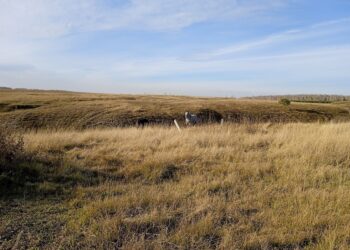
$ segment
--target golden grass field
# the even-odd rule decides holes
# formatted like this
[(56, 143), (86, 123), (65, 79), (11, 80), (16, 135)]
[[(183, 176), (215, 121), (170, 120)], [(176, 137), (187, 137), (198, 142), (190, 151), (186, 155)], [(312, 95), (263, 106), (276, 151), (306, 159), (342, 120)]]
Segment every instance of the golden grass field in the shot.
[(294, 103), (286, 108), (275, 101), (234, 99), (230, 98), (206, 98), (174, 96), (122, 95), (95, 94), (51, 91), (21, 90), (0, 90), (0, 122), (14, 128), (29, 130), (36, 129), (84, 129), (100, 127), (105, 128), (134, 126), (139, 118), (145, 118), (155, 125), (173, 125), (173, 119), (177, 119), (181, 124), (184, 119), (184, 112), (188, 111), (207, 116), (208, 111), (220, 114), (225, 121), (237, 123), (246, 122), (301, 122), (334, 121), (349, 121), (349, 114), (350, 102), (324, 104), (312, 103)]
[[(52, 117), (49, 123), (42, 127), (19, 127), (23, 137), (23, 156), (4, 165), (0, 160), (0, 249), (244, 249), (248, 250), (293, 249), (350, 249), (350, 123), (344, 122), (347, 103), (325, 104), (293, 104), (289, 107), (281, 107), (273, 102), (215, 99), (207, 101), (182, 97), (159, 97), (159, 112), (167, 107), (171, 117), (182, 109), (210, 108), (222, 113), (240, 110), (252, 114), (255, 107), (266, 112), (273, 109), (279, 114), (285, 111), (287, 116), (302, 110), (322, 111), (343, 119), (326, 122), (301, 123), (251, 122), (226, 122), (223, 126), (215, 124), (184, 128), (181, 133), (173, 126), (156, 125), (144, 128), (128, 127), (113, 128), (104, 126), (86, 129), (74, 125), (100, 105), (109, 112), (126, 109), (132, 110), (141, 104), (128, 104), (121, 101), (124, 96), (112, 96), (109, 102), (105, 94), (93, 101), (83, 110), (84, 104), (71, 100), (89, 98), (87, 94), (35, 92), (17, 94), (1, 95), (0, 102), (6, 104), (0, 116), (3, 126), (22, 121), (17, 117)], [(155, 105), (153, 97), (141, 96), (145, 101), (145, 112), (151, 112), (151, 105)], [(42, 105), (33, 109), (4, 109), (20, 103), (24, 105)], [(61, 116), (60, 107), (66, 111), (73, 102), (77, 113), (66, 113), (66, 117)], [(227, 103), (225, 110), (218, 103)]]
[(41, 163), (40, 170), (49, 177), (32, 183), (38, 185), (37, 196), (32, 198), (19, 196), (14, 200), (2, 200), (1, 205), (0, 245), (6, 250), (15, 244), (19, 247), (36, 247), (48, 249), (111, 249), (115, 248), (130, 249), (349, 249), (350, 241), (350, 123), (330, 124), (255, 124), (195, 127), (186, 129), (180, 134), (175, 128), (156, 127), (141, 129), (133, 128), (77, 131), (43, 132), (30, 132), (25, 134), (25, 152)]

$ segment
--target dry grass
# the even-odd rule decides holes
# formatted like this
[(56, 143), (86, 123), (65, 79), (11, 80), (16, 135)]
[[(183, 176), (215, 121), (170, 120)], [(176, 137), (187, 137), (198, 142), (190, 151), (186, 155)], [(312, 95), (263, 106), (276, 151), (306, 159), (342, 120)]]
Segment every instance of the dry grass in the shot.
[[(75, 183), (71, 188), (71, 192), (62, 203), (66, 207), (67, 215), (59, 237), (45, 241), (41, 246), (56, 248), (78, 248), (171, 249), (349, 249), (350, 245), (350, 124), (277, 124), (206, 126), (186, 129), (180, 135), (175, 129), (158, 127), (141, 129), (132, 128), (100, 130), (27, 133), (25, 137), (25, 153), (35, 156), (36, 161), (56, 164), (49, 167), (73, 173), (77, 179), (90, 178), (98, 181)], [(16, 235), (5, 244), (16, 244)], [(85, 176), (86, 172), (95, 174)]]
[(17, 159), (22, 157), (23, 149), (23, 138), (15, 131), (2, 127), (0, 127), (0, 168), (4, 168), (8, 164), (10, 164)]
[(282, 106), (276, 101), (248, 100), (225, 98), (201, 98), (174, 96), (118, 95), (74, 93), (68, 92), (57, 92), (14, 90), (0, 90), (0, 123), (10, 126), (28, 130), (37, 129), (81, 129), (101, 127), (122, 127), (135, 125), (138, 119), (146, 119), (155, 124), (172, 124), (174, 118), (181, 123), (184, 119), (184, 112), (189, 111), (199, 113), (209, 110), (220, 114), (227, 121), (236, 122), (248, 121), (271, 122), (308, 122), (338, 120), (349, 120), (349, 114), (346, 102), (341, 105), (331, 104), (293, 103), (287, 107)]

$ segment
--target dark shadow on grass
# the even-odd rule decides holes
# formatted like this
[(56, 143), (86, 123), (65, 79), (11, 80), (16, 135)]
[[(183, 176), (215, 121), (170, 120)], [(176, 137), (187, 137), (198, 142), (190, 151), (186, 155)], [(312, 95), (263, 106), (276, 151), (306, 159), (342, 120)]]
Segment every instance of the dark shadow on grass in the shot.
[(243, 248), (246, 250), (265, 250), (263, 249), (272, 250), (298, 250), (305, 249), (318, 242), (318, 240), (315, 236), (309, 238), (305, 238), (297, 242), (282, 242), (272, 241), (268, 242), (266, 246), (256, 245), (258, 246), (250, 246)]
[(73, 166), (63, 166), (60, 164), (56, 165), (47, 164), (35, 161), (22, 161), (20, 162), (16, 162), (0, 167), (0, 199), (5, 199), (16, 196), (26, 196), (26, 198), (35, 198), (39, 196), (62, 195), (70, 195), (77, 186), (94, 186), (106, 181), (122, 181), (125, 176), (95, 170), (85, 169)]

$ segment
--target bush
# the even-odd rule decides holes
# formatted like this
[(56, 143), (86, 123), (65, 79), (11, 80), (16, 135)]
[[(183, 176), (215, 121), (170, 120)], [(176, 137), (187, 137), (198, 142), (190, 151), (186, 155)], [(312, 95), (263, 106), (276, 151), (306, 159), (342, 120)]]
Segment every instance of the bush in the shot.
[(19, 134), (12, 130), (2, 127), (0, 127), (0, 167), (4, 167), (6, 165), (22, 158), (23, 157), (24, 145), (23, 136)]
[(289, 99), (283, 98), (279, 100), (279, 103), (285, 106), (289, 106), (291, 103), (291, 101)]

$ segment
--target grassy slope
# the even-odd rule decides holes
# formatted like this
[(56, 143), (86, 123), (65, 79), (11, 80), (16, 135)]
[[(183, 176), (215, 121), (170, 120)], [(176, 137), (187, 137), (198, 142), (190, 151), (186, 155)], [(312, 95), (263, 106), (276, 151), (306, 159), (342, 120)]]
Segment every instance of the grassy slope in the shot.
[(331, 104), (311, 104), (295, 103), (288, 107), (284, 107), (273, 101), (240, 100), (217, 98), (198, 98), (167, 96), (141, 96), (119, 95), (87, 94), (79, 93), (12, 90), (0, 90), (0, 122), (15, 127), (28, 129), (43, 128), (69, 128), (80, 129), (92, 127), (109, 127), (134, 125), (139, 118), (146, 118), (155, 123), (165, 123), (170, 124), (174, 118), (183, 121), (183, 113), (187, 111), (198, 112), (204, 109), (209, 109), (219, 112), (228, 121), (239, 122), (243, 120), (264, 121), (304, 121), (302, 122), (337, 120), (348, 120), (350, 116), (347, 108), (343, 105)]
[[(316, 249), (349, 248), (350, 223), (349, 210), (350, 175), (347, 168), (350, 163), (349, 124), (288, 124), (284, 125), (254, 124), (216, 126), (185, 129), (182, 135), (173, 128), (148, 128), (141, 130), (135, 128), (102, 130), (101, 127), (134, 125), (138, 118), (144, 117), (156, 122), (171, 122), (173, 118), (183, 121), (183, 112), (187, 110), (197, 112), (203, 109), (210, 109), (221, 113), (225, 119), (236, 122), (248, 120), (259, 121), (306, 121), (349, 120), (350, 102), (330, 104), (310, 104), (296, 103), (286, 108), (272, 101), (264, 101), (157, 96), (107, 95), (64, 92), (13, 90), (0, 90), (0, 124), (31, 130), (36, 128), (63, 129), (56, 132), (29, 132), (25, 133), (26, 153), (31, 156), (32, 162), (21, 163), (10, 177), (0, 175), (1, 188), (0, 205), (0, 249), (33, 247), (46, 248), (111, 248), (121, 246), (127, 249), (160, 248), (176, 249), (211, 248), (262, 249), (288, 249), (303, 248)], [(22, 183), (15, 198), (1, 196), (14, 190), (12, 180)], [(80, 129), (99, 126), (96, 130), (69, 132), (69, 129)]]
[[(122, 247), (126, 249), (208, 249), (212, 248), (233, 249), (349, 249), (350, 221), (350, 174), (348, 170), (350, 163), (350, 124), (296, 124), (274, 125), (269, 124), (247, 125), (210, 126), (185, 129), (181, 135), (173, 128), (154, 128), (138, 129), (134, 128), (80, 131), (76, 132), (33, 132), (25, 134), (26, 152), (43, 165), (41, 171), (55, 173), (61, 177), (38, 181), (42, 191), (49, 189), (51, 195), (37, 199), (42, 202), (33, 202), (33, 198), (27, 197), (25, 203), (30, 209), (24, 207), (18, 212), (9, 202), (1, 203), (4, 213), (0, 213), (0, 235), (6, 235), (6, 240), (0, 240), (0, 246), (12, 247), (18, 238), (18, 245), (40, 246), (46, 248), (107, 248)], [(62, 182), (67, 189), (64, 195), (53, 195), (56, 184)], [(19, 216), (29, 219), (21, 228), (17, 226)], [(60, 197), (62, 202), (51, 201), (47, 197)], [(17, 202), (17, 207), (22, 205), (21, 198)], [(30, 237), (31, 232), (41, 239)], [(34, 219), (30, 219), (29, 213), (34, 213)], [(67, 180), (68, 173), (73, 179)], [(54, 234), (58, 237), (47, 237)]]

